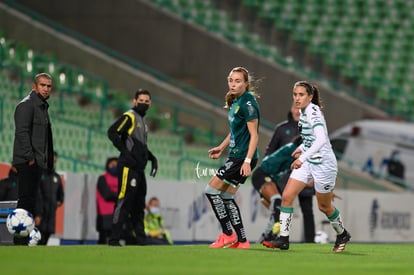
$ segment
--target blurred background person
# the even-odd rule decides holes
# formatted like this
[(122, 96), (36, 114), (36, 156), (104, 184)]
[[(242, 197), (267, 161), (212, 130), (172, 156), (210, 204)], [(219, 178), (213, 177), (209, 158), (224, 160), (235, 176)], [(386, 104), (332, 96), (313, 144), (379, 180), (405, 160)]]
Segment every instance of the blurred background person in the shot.
[(39, 193), (37, 201), (36, 206), (35, 224), (39, 230), (41, 234), (41, 239), (37, 245), (46, 245), (50, 236), (55, 233), (56, 215), (56, 209), (62, 205), (64, 200), (64, 192), (62, 180), (61, 176), (55, 171), (58, 156), (57, 152), (54, 152), (54, 167), (51, 169), (44, 169), (39, 183)]
[(392, 176), (388, 178), (393, 182), (399, 185), (403, 185), (405, 170), (405, 165), (401, 162), (401, 158), (400, 153), (398, 150), (394, 150), (391, 154), (391, 155), (387, 162), (387, 171), (389, 176)]
[(160, 206), (159, 201), (157, 197), (152, 197), (149, 201), (146, 207), (146, 215), (144, 221), (145, 232), (147, 236), (147, 244), (164, 244), (166, 245), (173, 244), (169, 231), (165, 228), (163, 219), (161, 215)]
[(18, 193), (17, 172), (15, 166), (11, 166), (7, 177), (0, 180), (0, 201), (17, 201), (18, 197)]
[(112, 221), (115, 203), (117, 198), (118, 186), (118, 179), (117, 177), (118, 173), (117, 169), (118, 159), (117, 157), (111, 157), (107, 159), (105, 166), (105, 173), (99, 176), (97, 181), (96, 192), (97, 217), (96, 222), (96, 229), (99, 235), (98, 244), (108, 244), (108, 241), (111, 234)]
[(146, 113), (151, 105), (151, 95), (149, 91), (144, 89), (139, 89), (135, 94), (133, 101), (133, 107), (116, 120), (108, 129), (108, 137), (120, 153), (118, 164), (118, 193), (113, 216), (111, 237), (108, 244), (112, 246), (121, 246), (120, 242), (124, 224), (131, 221), (133, 227), (133, 231), (136, 241), (136, 245), (146, 245), (146, 237), (144, 227), (144, 221), (146, 201), (147, 185), (145, 170), (148, 160), (151, 161), (151, 167), (150, 176), (155, 177), (158, 167), (158, 163), (157, 159), (147, 147), (148, 127), (145, 118)]
[[(286, 185), (290, 175), (290, 171), (280, 175), (273, 179), (263, 172), (260, 167), (253, 172), (252, 183), (255, 188), (260, 195), (263, 205), (270, 210), (271, 214), (268, 223), (259, 239), (259, 243), (272, 240), (276, 238), (280, 228), (279, 220), (281, 200), (281, 195)], [(276, 125), (274, 132), (265, 152), (265, 158), (271, 155), (285, 145), (293, 141), (300, 133), (298, 124), (300, 113), (293, 103), (288, 114), (288, 119)], [(303, 216), (304, 228), (304, 242), (314, 242), (315, 228), (315, 224), (313, 212), (313, 196), (315, 193), (313, 187), (307, 185), (299, 194), (299, 202)]]

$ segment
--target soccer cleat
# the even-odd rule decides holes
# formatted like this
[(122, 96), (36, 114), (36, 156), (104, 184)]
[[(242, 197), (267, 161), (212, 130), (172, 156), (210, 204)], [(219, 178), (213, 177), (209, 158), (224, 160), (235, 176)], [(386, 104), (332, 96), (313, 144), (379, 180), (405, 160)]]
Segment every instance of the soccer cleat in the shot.
[(233, 233), (229, 236), (224, 233), (221, 233), (215, 242), (214, 242), (208, 247), (213, 248), (225, 248), (232, 245), (233, 244), (237, 241), (237, 236), (234, 231)]
[(262, 244), (267, 247), (270, 248), (278, 248), (282, 250), (288, 250), (289, 248), (289, 236), (282, 236), (270, 241), (263, 241)]
[(338, 235), (337, 236), (335, 244), (332, 250), (334, 252), (341, 252), (345, 250), (345, 245), (346, 247), (347, 242), (349, 242), (351, 238), (351, 235), (345, 229), (344, 232), (342, 234)]
[(280, 231), (280, 222), (275, 222), (272, 229), (272, 233), (275, 235), (278, 235)]
[(245, 241), (247, 242), (236, 242), (229, 246), (229, 248), (244, 249), (250, 249), (250, 245), (249, 241)]
[(271, 232), (267, 233), (269, 234), (263, 233), (262, 233), (258, 241), (258, 242), (262, 244), (265, 241), (269, 242), (270, 241), (275, 240), (277, 237), (277, 235), (275, 235)]

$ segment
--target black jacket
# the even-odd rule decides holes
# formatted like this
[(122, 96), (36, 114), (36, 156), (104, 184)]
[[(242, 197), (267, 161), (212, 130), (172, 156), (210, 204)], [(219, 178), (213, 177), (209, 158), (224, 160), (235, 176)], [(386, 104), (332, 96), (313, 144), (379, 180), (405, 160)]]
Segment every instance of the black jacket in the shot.
[(269, 155), (284, 145), (288, 143), (293, 141), (294, 137), (295, 137), (300, 134), (298, 127), (298, 122), (294, 120), (292, 115), (290, 111), (288, 115), (288, 120), (280, 123), (276, 125), (273, 135), (266, 149), (265, 155)]
[[(133, 145), (129, 150), (127, 147), (127, 139), (130, 135), (129, 130), (131, 129), (133, 121), (131, 119), (128, 115), (125, 114), (121, 117), (110, 126), (108, 130), (108, 137), (112, 142), (115, 147), (120, 151), (120, 155), (118, 161), (118, 165), (124, 165), (136, 171), (144, 171), (148, 160), (154, 160), (154, 156), (148, 148), (146, 144), (146, 141), (142, 141), (132, 137), (131, 138)], [(142, 125), (141, 131), (144, 131), (144, 137), (147, 134), (146, 129), (146, 125), (144, 126)]]
[(32, 91), (29, 95), (22, 100), (17, 106), (14, 113), (15, 127), (15, 136), (13, 154), (13, 165), (26, 163), (31, 160), (34, 159), (39, 166), (44, 169), (53, 169), (53, 142), (50, 119), (49, 120), (48, 109), (49, 105), (41, 96)]

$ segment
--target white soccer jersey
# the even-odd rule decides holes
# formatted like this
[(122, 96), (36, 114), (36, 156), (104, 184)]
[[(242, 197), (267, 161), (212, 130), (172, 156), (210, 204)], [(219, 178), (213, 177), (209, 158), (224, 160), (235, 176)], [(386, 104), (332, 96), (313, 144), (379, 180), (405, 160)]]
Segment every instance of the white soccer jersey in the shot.
[(300, 115), (299, 126), (301, 129), (302, 143), (300, 147), (302, 153), (299, 158), (302, 162), (302, 166), (297, 169), (293, 169), (290, 177), (308, 184), (313, 178), (314, 182), (314, 187), (317, 192), (322, 193), (330, 192), (334, 189), (337, 173), (337, 162), (330, 143), (325, 120), (320, 108), (311, 102)]
[[(331, 145), (329, 140), (328, 133), (325, 120), (323, 115), (320, 109), (316, 104), (310, 103), (302, 113), (301, 109), (300, 116), (299, 125), (301, 132), (302, 140), (301, 148), (303, 152), (299, 159), (303, 162), (307, 161), (314, 164), (318, 164), (323, 162), (324, 156), (328, 156), (331, 157), (333, 153)], [(318, 139), (316, 138), (317, 134), (315, 131), (318, 131)]]

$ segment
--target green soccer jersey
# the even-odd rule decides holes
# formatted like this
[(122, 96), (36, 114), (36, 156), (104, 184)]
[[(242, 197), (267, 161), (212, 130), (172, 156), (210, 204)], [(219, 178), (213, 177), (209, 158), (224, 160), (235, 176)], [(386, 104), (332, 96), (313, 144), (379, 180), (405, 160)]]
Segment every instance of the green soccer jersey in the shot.
[(291, 163), (295, 160), (291, 155), (298, 146), (291, 142), (281, 147), (277, 150), (271, 154), (264, 157), (260, 166), (261, 169), (272, 178), (273, 181), (277, 182), (280, 178), (282, 176), (288, 171), (289, 171)]
[[(245, 158), (247, 155), (250, 139), (250, 134), (247, 126), (247, 122), (256, 119), (260, 120), (259, 107), (255, 97), (252, 92), (247, 91), (237, 99), (234, 100), (228, 114), (228, 118), (230, 127), (230, 132), (229, 155), (230, 158)], [(258, 159), (258, 152), (257, 147), (252, 159)]]

